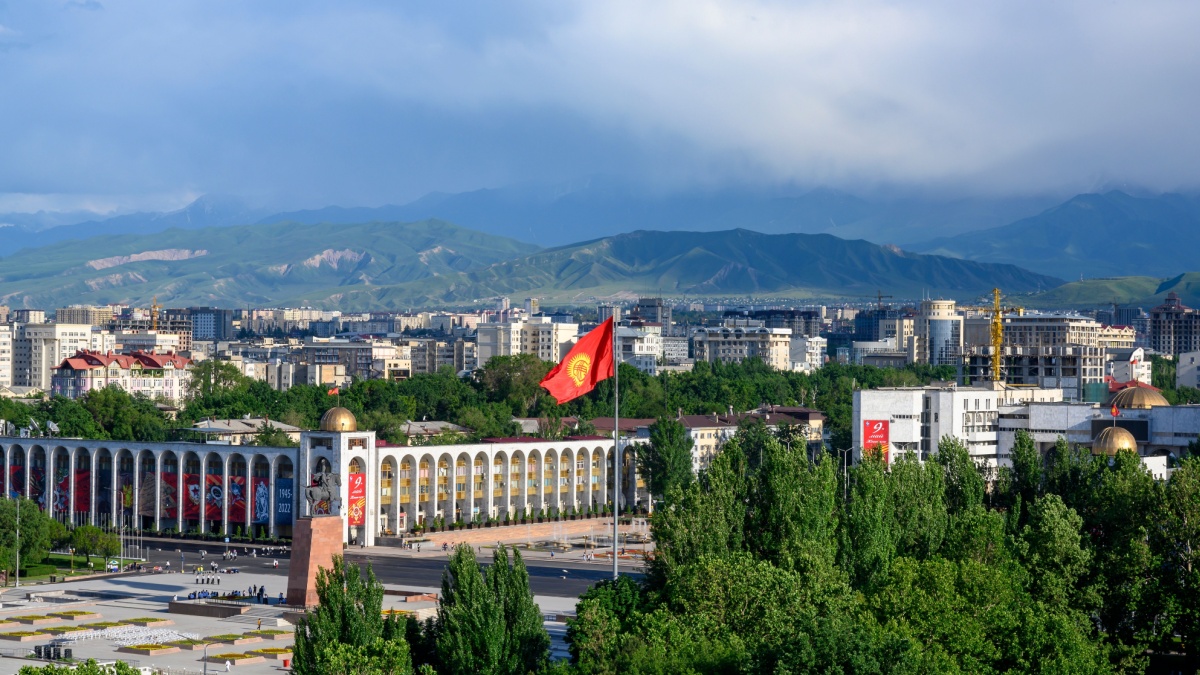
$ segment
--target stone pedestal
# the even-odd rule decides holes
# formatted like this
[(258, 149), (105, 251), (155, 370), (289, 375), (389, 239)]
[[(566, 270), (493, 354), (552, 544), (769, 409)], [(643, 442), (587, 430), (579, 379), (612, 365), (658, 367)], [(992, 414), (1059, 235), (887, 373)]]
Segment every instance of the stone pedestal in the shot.
[(318, 603), (315, 582), (319, 568), (332, 569), (333, 555), (341, 555), (343, 551), (342, 538), (343, 519), (339, 516), (318, 516), (299, 518), (294, 527), (286, 600), (288, 605), (314, 608)]

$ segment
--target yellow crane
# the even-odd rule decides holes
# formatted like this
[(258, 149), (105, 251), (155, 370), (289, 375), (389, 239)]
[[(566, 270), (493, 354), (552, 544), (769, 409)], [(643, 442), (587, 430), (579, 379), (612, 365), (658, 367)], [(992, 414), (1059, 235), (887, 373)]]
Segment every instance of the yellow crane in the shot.
[(991, 359), (992, 382), (1000, 382), (1002, 377), (1001, 369), (1002, 361), (1003, 332), (1002, 309), (1000, 302), (1001, 293), (999, 288), (992, 288), (993, 299), (992, 318), (990, 328), (990, 338), (992, 350)]

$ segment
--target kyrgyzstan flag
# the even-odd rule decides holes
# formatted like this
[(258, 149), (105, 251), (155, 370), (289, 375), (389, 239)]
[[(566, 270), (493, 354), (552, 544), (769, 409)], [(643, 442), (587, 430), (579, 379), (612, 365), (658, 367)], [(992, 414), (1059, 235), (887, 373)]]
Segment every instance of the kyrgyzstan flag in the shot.
[(598, 382), (613, 376), (614, 372), (613, 345), (613, 320), (610, 316), (604, 323), (581, 338), (560, 363), (549, 372), (540, 384), (561, 404), (585, 394), (594, 389)]
[(327, 395), (333, 396), (334, 395), (339, 395), (340, 391), (339, 387), (335, 387), (327, 391)]

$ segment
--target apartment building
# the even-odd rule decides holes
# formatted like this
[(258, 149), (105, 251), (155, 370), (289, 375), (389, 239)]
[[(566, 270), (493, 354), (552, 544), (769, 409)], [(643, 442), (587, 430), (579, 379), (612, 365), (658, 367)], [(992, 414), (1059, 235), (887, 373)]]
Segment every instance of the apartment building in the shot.
[(14, 386), (32, 387), (49, 391), (54, 369), (65, 359), (82, 350), (111, 351), (115, 346), (113, 335), (105, 331), (94, 330), (89, 324), (14, 324), (14, 332), (12, 340), (12, 382)]
[(789, 370), (791, 366), (791, 330), (786, 328), (746, 327), (703, 327), (694, 329), (692, 336), (693, 353), (696, 361), (738, 363), (749, 358), (759, 358), (765, 363), (779, 370)]
[(823, 366), (827, 347), (827, 339), (820, 337), (793, 337), (790, 344), (790, 352), (791, 370), (798, 372), (811, 373)]
[(83, 396), (92, 390), (116, 386), (131, 394), (141, 394), (153, 399), (176, 403), (185, 400), (191, 377), (191, 360), (174, 354), (156, 354), (140, 352), (129, 354), (118, 354), (80, 350), (64, 360), (52, 371), (50, 391), (54, 394), (74, 399)]
[(615, 337), (619, 362), (627, 363), (644, 372), (653, 376), (657, 374), (659, 361), (662, 357), (662, 335), (656, 331), (642, 330), (621, 326), (617, 326)]
[(0, 387), (10, 387), (14, 385), (13, 378), (13, 351), (15, 327), (11, 324), (0, 324)]
[(545, 361), (557, 362), (567, 353), (577, 338), (579, 327), (577, 323), (559, 323), (552, 321), (550, 317), (533, 317), (512, 322), (480, 324), (477, 329), (476, 348), (478, 366), (482, 368), (492, 357), (522, 354), (532, 354)]
[(1183, 305), (1176, 292), (1169, 292), (1163, 304), (1151, 309), (1148, 324), (1148, 340), (1150, 349), (1161, 354), (1173, 355), (1189, 352), (1200, 351), (1200, 314), (1194, 309)]
[(112, 320), (114, 313), (112, 306), (101, 306), (73, 305), (69, 307), (60, 308), (55, 311), (55, 323), (80, 324), (87, 324), (100, 327), (106, 325)]

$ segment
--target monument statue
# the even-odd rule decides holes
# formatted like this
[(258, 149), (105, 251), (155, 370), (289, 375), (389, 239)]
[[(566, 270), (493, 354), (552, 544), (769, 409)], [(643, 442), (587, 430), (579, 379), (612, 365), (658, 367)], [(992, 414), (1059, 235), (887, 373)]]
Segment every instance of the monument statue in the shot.
[(309, 513), (313, 515), (332, 515), (334, 500), (340, 500), (340, 478), (339, 474), (328, 472), (321, 472), (313, 475), (313, 485), (305, 489), (305, 496), (310, 508)]

